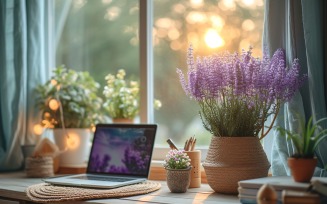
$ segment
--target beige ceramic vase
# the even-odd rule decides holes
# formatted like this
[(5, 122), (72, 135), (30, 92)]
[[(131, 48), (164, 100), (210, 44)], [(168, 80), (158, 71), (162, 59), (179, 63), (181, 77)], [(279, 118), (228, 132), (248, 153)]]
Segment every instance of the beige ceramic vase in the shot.
[(207, 154), (206, 159), (203, 163), (209, 186), (216, 192), (230, 194), (238, 194), (238, 181), (263, 177), (268, 176), (268, 171), (270, 164), (259, 140), (257, 137), (217, 137), (213, 136)]
[(168, 187), (172, 193), (185, 193), (189, 187), (190, 183), (190, 173), (191, 167), (186, 168), (188, 169), (172, 169), (166, 168), (167, 184)]

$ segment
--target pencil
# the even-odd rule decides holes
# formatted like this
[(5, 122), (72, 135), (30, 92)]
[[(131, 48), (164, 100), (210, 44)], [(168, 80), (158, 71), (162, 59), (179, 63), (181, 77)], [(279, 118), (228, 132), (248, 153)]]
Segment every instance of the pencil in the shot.
[(186, 150), (188, 143), (188, 139), (187, 139), (184, 146), (184, 151), (187, 151), (187, 148)]
[(174, 149), (178, 150), (178, 149), (171, 139), (169, 138), (167, 141), (167, 142), (172, 150)]
[(191, 151), (194, 151), (196, 142), (196, 138), (195, 140), (194, 138), (192, 146)]

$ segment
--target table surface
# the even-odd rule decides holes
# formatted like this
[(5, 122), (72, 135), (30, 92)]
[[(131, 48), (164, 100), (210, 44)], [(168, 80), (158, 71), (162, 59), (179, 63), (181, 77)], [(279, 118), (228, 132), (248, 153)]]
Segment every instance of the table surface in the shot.
[[(121, 198), (117, 199), (101, 199), (84, 201), (70, 202), (64, 202), (67, 203), (76, 203), (80, 204), (85, 203), (100, 204), (109, 203), (113, 204), (118, 203), (135, 203), (139, 202), (152, 203), (167, 203), (165, 204), (174, 203), (172, 204), (181, 203), (191, 203), (224, 204), (231, 204), (240, 203), (239, 199), (235, 196), (229, 195), (225, 195), (212, 192), (214, 191), (206, 184), (202, 184), (200, 188), (191, 188), (185, 193), (171, 193), (168, 188), (165, 181), (159, 181), (162, 186), (160, 190), (147, 194), (143, 195), (128, 197)], [(6, 199), (18, 201), (21, 203), (32, 203), (26, 195), (24, 190), (29, 186), (35, 184), (41, 183), (43, 181), (39, 178), (27, 178), (24, 172), (17, 172), (13, 173), (0, 173), (0, 199)]]

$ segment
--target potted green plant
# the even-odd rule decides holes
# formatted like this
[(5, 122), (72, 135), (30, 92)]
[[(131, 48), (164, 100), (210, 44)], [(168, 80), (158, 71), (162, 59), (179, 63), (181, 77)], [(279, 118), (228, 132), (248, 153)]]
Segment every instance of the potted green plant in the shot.
[(107, 111), (108, 115), (112, 118), (113, 122), (132, 122), (135, 117), (139, 112), (139, 85), (137, 81), (129, 81), (125, 80), (126, 73), (124, 69), (119, 69), (116, 75), (108, 74), (105, 78), (107, 83), (104, 88), (103, 93), (105, 97), (105, 101), (103, 105), (104, 109)]
[(167, 178), (166, 178), (168, 187), (172, 193), (182, 193), (186, 192), (190, 184), (190, 179), (191, 161), (189, 157), (184, 151), (185, 150), (179, 150), (173, 149), (175, 150), (170, 150), (166, 156), (166, 158), (164, 161), (164, 167), (166, 170), (166, 174)]
[[(105, 97), (105, 101), (103, 105), (104, 108), (110, 117), (112, 118), (113, 122), (124, 123), (132, 123), (134, 119), (139, 113), (139, 106), (140, 106), (139, 102), (140, 98), (139, 94), (139, 82), (131, 80), (130, 81), (125, 79), (126, 73), (124, 69), (119, 69), (116, 75), (108, 74), (105, 78), (107, 83), (104, 87), (103, 93)], [(158, 110), (161, 106), (161, 102), (158, 100), (154, 100), (154, 108)]]
[[(177, 69), (180, 79), (182, 87), (187, 95), (198, 103), (200, 107), (200, 116), (204, 126), (212, 135), (211, 141), (206, 158), (203, 164), (210, 187), (217, 192), (237, 194), (238, 181), (243, 180), (267, 176), (270, 164), (259, 140), (265, 137), (271, 129), (282, 104), (290, 100), (301, 85), (306, 76), (300, 76), (300, 66), (298, 60), (295, 59), (291, 67), (287, 67), (285, 61), (285, 53), (283, 49), (278, 49), (271, 59), (265, 52), (262, 60), (252, 56), (251, 48), (247, 51), (243, 50), (242, 54), (225, 52), (205, 57), (194, 59), (193, 49), (190, 45), (188, 52), (187, 59), (187, 79), (181, 70)], [(266, 123), (268, 116), (274, 116), (270, 124)]]
[(281, 136), (285, 136), (292, 141), (296, 149), (296, 153), (291, 156), (288, 160), (288, 164), (290, 168), (293, 179), (298, 182), (309, 182), (312, 177), (317, 163), (317, 159), (315, 156), (315, 151), (318, 145), (321, 141), (327, 137), (327, 129), (323, 129), (320, 125), (323, 121), (327, 120), (327, 118), (323, 118), (315, 122), (314, 121), (312, 115), (306, 124), (302, 118), (300, 121), (300, 128), (297, 132), (292, 132), (279, 126), (275, 128), (281, 133)]
[(55, 141), (59, 148), (64, 151), (60, 158), (60, 166), (78, 166), (84, 164), (89, 152), (89, 144), (91, 137), (91, 128), (101, 120), (101, 108), (102, 100), (97, 94), (100, 85), (90, 76), (88, 72), (79, 72), (65, 68), (63, 65), (56, 68), (53, 72), (53, 77), (44, 84), (37, 86), (36, 89), (37, 98), (36, 103), (42, 113), (42, 119), (41, 124), (43, 127), (53, 129)]

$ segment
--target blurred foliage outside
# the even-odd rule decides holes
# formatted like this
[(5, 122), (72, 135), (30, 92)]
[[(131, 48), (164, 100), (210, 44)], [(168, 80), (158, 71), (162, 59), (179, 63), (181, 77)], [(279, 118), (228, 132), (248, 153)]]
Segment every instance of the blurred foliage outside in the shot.
[[(207, 146), (210, 142), (211, 135), (202, 127), (202, 123), (198, 114), (199, 108), (197, 104), (187, 98), (182, 89), (176, 71), (176, 67), (186, 70), (186, 54), (187, 48), (191, 42), (195, 51), (195, 55), (200, 56), (208, 55), (226, 50), (233, 52), (245, 49), (252, 45), (254, 56), (261, 57), (261, 43), (263, 24), (263, 0), (158, 0), (154, 0), (153, 34), (154, 70), (154, 97), (162, 101), (162, 108), (155, 112), (155, 121), (159, 126), (156, 141), (157, 145), (167, 147), (166, 140), (171, 137), (178, 146), (182, 146), (186, 139), (192, 136), (196, 137), (199, 145)], [(103, 88), (105, 84), (105, 76), (110, 73), (116, 73), (118, 69), (123, 68), (133, 80), (139, 80), (139, 42), (138, 38), (139, 18), (139, 4), (137, 0), (56, 0), (56, 35), (60, 37), (56, 41), (56, 66), (64, 64), (68, 67), (78, 70), (88, 71)]]

